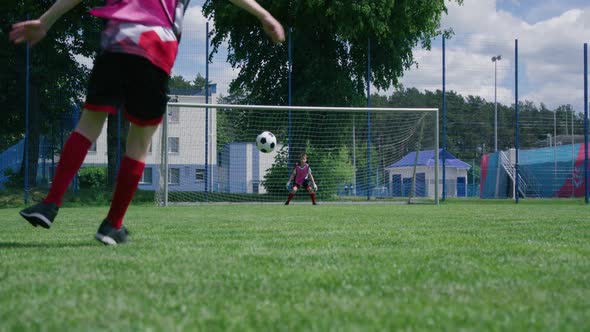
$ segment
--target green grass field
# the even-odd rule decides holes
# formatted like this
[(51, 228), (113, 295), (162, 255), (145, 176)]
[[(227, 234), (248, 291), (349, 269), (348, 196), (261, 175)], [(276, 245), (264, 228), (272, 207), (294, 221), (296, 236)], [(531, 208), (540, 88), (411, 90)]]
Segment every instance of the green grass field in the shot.
[(68, 330), (247, 331), (388, 331), (395, 330), (418, 331), (587, 331), (590, 323), (590, 208), (581, 201), (524, 201), (517, 206), (508, 201), (477, 201), (449, 201), (438, 207), (429, 205), (318, 205), (298, 204), (290, 206), (263, 205), (189, 206), (162, 208), (145, 205), (131, 206), (125, 222), (132, 232), (132, 244), (116, 247), (104, 247), (92, 238), (108, 207), (63, 208), (51, 231), (33, 227), (17, 216), (18, 209), (0, 209), (0, 331)]

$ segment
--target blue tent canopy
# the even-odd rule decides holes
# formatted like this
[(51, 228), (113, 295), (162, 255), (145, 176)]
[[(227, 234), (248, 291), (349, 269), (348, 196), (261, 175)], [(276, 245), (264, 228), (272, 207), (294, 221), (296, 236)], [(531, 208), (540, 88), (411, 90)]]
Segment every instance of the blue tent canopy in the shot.
[[(447, 151), (445, 151), (445, 167), (453, 167), (461, 169), (469, 169), (472, 167), (470, 165), (458, 159)], [(416, 152), (411, 152), (400, 160), (386, 167), (386, 169), (398, 168), (399, 167), (413, 167), (416, 160)], [(419, 151), (417, 166), (434, 166), (434, 150)], [(442, 149), (439, 149), (439, 165), (443, 166), (442, 165), (442, 159), (443, 153)]]

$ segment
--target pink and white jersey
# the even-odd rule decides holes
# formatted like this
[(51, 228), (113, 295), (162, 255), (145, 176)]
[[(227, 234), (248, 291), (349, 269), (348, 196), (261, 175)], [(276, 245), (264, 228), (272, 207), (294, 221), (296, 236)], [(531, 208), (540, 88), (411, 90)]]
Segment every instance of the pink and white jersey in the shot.
[(90, 14), (109, 20), (102, 33), (101, 40), (101, 46), (104, 51), (131, 54), (145, 57), (169, 75), (176, 59), (181, 32), (182, 22), (185, 11), (188, 6), (189, 0), (105, 0), (105, 6), (90, 10)]
[(299, 163), (296, 163), (294, 169), (295, 167), (295, 183), (298, 184), (303, 184), (303, 183), (308, 177), (308, 176), (311, 172), (310, 166), (306, 163), (302, 168)]

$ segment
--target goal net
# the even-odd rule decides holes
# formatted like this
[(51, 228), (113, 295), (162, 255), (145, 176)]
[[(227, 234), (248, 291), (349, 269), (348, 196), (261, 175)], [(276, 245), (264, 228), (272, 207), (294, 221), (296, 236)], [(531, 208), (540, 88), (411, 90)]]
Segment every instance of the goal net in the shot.
[[(199, 103), (170, 102), (165, 119), (152, 144), (153, 164), (148, 166), (151, 180), (158, 184), (155, 195), (157, 204), (235, 202), (284, 203), (292, 187), (286, 184), (303, 151), (307, 154), (311, 173), (317, 185), (316, 197), (319, 204), (337, 202), (437, 202), (442, 190), (439, 184), (438, 109), (361, 108), (203, 104)], [(256, 136), (264, 131), (270, 131), (277, 137), (277, 144), (273, 152), (261, 153), (256, 147)], [(290, 204), (311, 204), (310, 192), (300, 187)]]

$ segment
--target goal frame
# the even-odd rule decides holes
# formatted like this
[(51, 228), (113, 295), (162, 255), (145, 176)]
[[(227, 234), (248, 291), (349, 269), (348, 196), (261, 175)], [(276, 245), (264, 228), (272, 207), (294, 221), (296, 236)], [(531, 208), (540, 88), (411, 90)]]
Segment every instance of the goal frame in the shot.
[[(185, 107), (205, 109), (206, 114), (211, 108), (222, 109), (257, 110), (276, 111), (316, 111), (361, 112), (373, 112), (377, 113), (384, 112), (425, 112), (434, 113), (434, 126), (435, 130), (434, 145), (434, 204), (438, 206), (439, 202), (439, 148), (440, 144), (439, 139), (439, 108), (400, 108), (378, 107), (341, 107), (319, 106), (291, 106), (257, 105), (223, 104), (180, 102), (169, 102), (162, 123), (161, 136), (161, 148), (163, 167), (161, 166), (162, 175), (164, 179), (163, 184), (162, 193), (164, 197), (156, 197), (157, 203), (164, 206), (169, 206), (168, 197), (169, 193), (168, 182), (169, 171), (167, 154), (168, 148), (168, 115), (170, 107)], [(415, 184), (415, 178), (412, 181), (412, 188)], [(416, 191), (413, 187), (411, 192)]]

